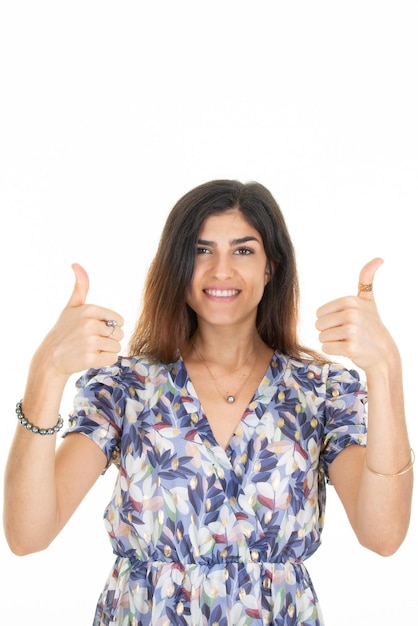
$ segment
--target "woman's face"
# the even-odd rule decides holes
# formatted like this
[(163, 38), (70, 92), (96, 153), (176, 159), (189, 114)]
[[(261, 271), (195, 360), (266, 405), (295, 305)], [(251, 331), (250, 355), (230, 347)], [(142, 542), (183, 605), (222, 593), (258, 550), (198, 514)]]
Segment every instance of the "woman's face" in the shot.
[(199, 322), (220, 326), (247, 323), (255, 324), (258, 305), (263, 295), (264, 289), (269, 279), (268, 263), (261, 236), (255, 228), (249, 224), (238, 209), (233, 209), (208, 217), (205, 221), (199, 234), (196, 250), (195, 266), (187, 300), (188, 305), (195, 311)]

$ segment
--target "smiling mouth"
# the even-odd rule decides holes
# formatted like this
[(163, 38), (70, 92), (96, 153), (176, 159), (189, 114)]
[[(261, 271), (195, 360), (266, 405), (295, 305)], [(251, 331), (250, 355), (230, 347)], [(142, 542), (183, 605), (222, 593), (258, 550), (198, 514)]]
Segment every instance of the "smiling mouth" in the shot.
[(204, 292), (208, 295), (216, 297), (229, 297), (237, 295), (239, 292), (239, 290), (233, 289), (224, 290), (214, 289), (205, 289)]

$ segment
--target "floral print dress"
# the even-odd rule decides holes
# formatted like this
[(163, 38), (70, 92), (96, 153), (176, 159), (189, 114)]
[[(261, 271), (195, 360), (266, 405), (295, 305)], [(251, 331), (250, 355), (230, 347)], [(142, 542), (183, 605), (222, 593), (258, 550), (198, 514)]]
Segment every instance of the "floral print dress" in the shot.
[(284, 625), (322, 626), (323, 622), (317, 598), (304, 562), (319, 547), (323, 525), (327, 468), (339, 452), (350, 444), (365, 444), (366, 423), (365, 414), (366, 393), (357, 373), (338, 365), (303, 362), (275, 353), (268, 369), (226, 450), (217, 444), (182, 359), (168, 365), (150, 362), (143, 358), (120, 358), (114, 366), (86, 372), (80, 379), (68, 433), (81, 432), (93, 440), (119, 469), (112, 499), (104, 512), (105, 523), (116, 558), (97, 605), (94, 626), (168, 626), (172, 625), (211, 626)]

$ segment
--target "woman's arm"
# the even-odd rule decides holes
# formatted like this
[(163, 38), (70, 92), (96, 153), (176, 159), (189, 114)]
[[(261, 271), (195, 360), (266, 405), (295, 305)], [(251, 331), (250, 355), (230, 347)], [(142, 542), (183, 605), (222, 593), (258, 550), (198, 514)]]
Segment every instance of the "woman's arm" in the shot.
[[(6, 537), (10, 547), (17, 555), (41, 550), (47, 547), (63, 527), (107, 464), (105, 456), (98, 446), (82, 435), (75, 433), (67, 436), (56, 450), (56, 435), (41, 435), (23, 427), (18, 422), (6, 466), (4, 489), (4, 525)], [(89, 285), (87, 273), (80, 266), (74, 265), (76, 283), (70, 299), (56, 324), (37, 350), (30, 365), (27, 383), (22, 405), (22, 412), (30, 423), (40, 428), (49, 428), (57, 423), (63, 391), (70, 375), (89, 368), (110, 365), (116, 361), (123, 335), (121, 328), (124, 319), (113, 311), (85, 303)], [(116, 320), (117, 328), (107, 326), (106, 320)]]
[[(333, 301), (319, 309), (317, 325), (324, 351), (330, 354), (348, 357), (365, 372), (368, 392), (368, 426), (367, 449), (354, 445), (347, 448), (337, 456), (330, 468), (330, 477), (342, 501), (354, 530), (360, 542), (370, 549), (383, 555), (391, 555), (401, 544), (409, 527), (413, 482), (410, 445), (405, 417), (401, 359), (396, 345), (391, 336), (380, 320), (374, 300), (373, 291), (360, 291), (358, 297), (348, 297)], [(380, 258), (366, 264), (360, 275), (360, 283), (372, 284), (374, 274), (382, 262)]]

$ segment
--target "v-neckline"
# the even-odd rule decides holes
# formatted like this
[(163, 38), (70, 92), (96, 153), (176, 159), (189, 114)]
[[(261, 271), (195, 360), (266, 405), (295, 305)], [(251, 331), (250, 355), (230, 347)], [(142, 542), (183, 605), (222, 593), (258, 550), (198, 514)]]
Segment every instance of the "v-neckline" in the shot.
[[(198, 404), (200, 417), (203, 421), (205, 428), (199, 431), (199, 436), (207, 439), (210, 443), (218, 448), (230, 459), (234, 447), (233, 442), (240, 427), (250, 415), (257, 413), (257, 407), (259, 406), (262, 395), (261, 390), (266, 379), (270, 382), (274, 378), (278, 375), (272, 371), (279, 368), (280, 360), (279, 355), (275, 350), (273, 353), (265, 371), (258, 384), (252, 397), (246, 406), (239, 421), (237, 422), (233, 432), (225, 448), (218, 442), (214, 434), (213, 430), (202, 403), (197, 393), (183, 357), (180, 354), (180, 361), (184, 370), (188, 384), (187, 385), (188, 394)], [(256, 407), (250, 408), (255, 403)], [(261, 415), (256, 415), (260, 419)], [(284, 363), (282, 369), (284, 372)]]

